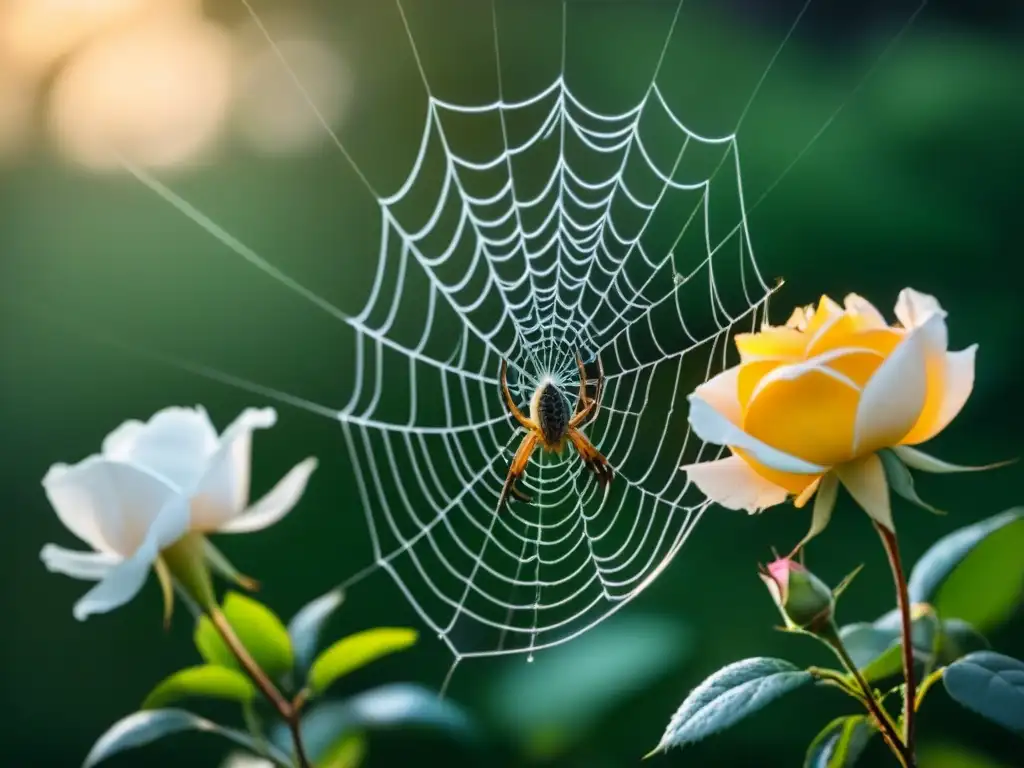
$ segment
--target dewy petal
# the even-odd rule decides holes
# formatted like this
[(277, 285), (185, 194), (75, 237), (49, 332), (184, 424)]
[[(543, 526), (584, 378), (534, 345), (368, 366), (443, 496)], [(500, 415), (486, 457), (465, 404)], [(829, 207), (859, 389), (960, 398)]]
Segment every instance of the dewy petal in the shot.
[(149, 527), (160, 511), (178, 492), (168, 481), (142, 468), (113, 461), (97, 455), (88, 458), (75, 466), (54, 465), (43, 480), (45, 492), (58, 517), (69, 530), (98, 551), (113, 552), (125, 557), (130, 556), (143, 540)]
[(944, 315), (934, 312), (927, 322), (915, 328), (882, 364), (864, 388), (857, 412), (854, 445), (854, 455), (863, 455), (900, 443), (918, 420), (924, 408), (927, 389), (927, 363), (930, 356), (945, 348), (946, 334)]
[(169, 407), (157, 413), (145, 424), (134, 420), (126, 422), (108, 436), (103, 443), (103, 453), (107, 458), (143, 467), (170, 480), (182, 489), (193, 488), (201, 477), (208, 458), (217, 448), (217, 437), (206, 411), (200, 407), (195, 408)]
[(895, 311), (897, 318), (905, 328), (912, 329), (922, 325), (934, 315), (939, 313), (943, 318), (947, 315), (935, 297), (921, 293), (909, 287), (902, 290), (898, 296)]
[(847, 489), (856, 502), (877, 522), (892, 531), (894, 527), (891, 511), (889, 488), (881, 459), (874, 453), (857, 460), (837, 467), (835, 471), (840, 481)]
[(824, 472), (826, 468), (787, 454), (762, 442), (748, 434), (694, 393), (687, 397), (690, 403), (689, 422), (696, 436), (705, 442), (742, 448), (755, 460), (774, 470), (804, 475), (818, 475)]
[(276, 423), (276, 411), (272, 408), (259, 409), (247, 408), (222, 433), (217, 450), (211, 455), (193, 492), (192, 511), (193, 529), (207, 532), (216, 530), (244, 510), (248, 502), (250, 488), (252, 432), (256, 429), (268, 429)]
[(150, 569), (154, 564), (161, 550), (171, 545), (188, 531), (189, 521), (188, 505), (183, 498), (175, 498), (161, 511), (147, 532), (144, 540), (132, 556), (112, 568), (100, 582), (75, 604), (73, 614), (77, 620), (83, 621), (92, 614), (108, 612), (130, 601), (142, 588)]
[(68, 550), (53, 544), (46, 544), (41, 551), (40, 557), (46, 567), (50, 572), (59, 573), (78, 579), (90, 581), (98, 581), (105, 577), (112, 568), (121, 562), (122, 558), (112, 553), (104, 552), (84, 552)]
[(219, 530), (225, 533), (237, 533), (261, 530), (270, 526), (282, 519), (294, 508), (304, 493), (312, 472), (317, 468), (317, 458), (310, 457), (297, 465), (269, 492), (242, 514), (227, 521)]
[(752, 513), (781, 503), (786, 500), (788, 494), (787, 490), (763, 478), (738, 456), (733, 456), (720, 460), (687, 465), (681, 468), (707, 498), (729, 509), (737, 510), (741, 509)]
[(973, 389), (975, 376), (975, 360), (977, 348), (976, 344), (963, 350), (946, 354), (939, 372), (935, 376), (930, 369), (925, 406), (917, 422), (901, 442), (906, 445), (915, 445), (927, 441), (943, 430), (961, 411)]

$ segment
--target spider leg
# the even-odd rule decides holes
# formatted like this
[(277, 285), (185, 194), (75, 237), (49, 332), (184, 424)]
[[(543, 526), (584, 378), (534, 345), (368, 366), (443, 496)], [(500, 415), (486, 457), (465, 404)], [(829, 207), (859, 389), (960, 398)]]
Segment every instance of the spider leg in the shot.
[(597, 360), (599, 369), (595, 392), (595, 396), (591, 399), (585, 395), (586, 376), (581, 357), (577, 356), (577, 361), (581, 374), (580, 399), (586, 403), (584, 408), (574, 415), (569, 424), (570, 428), (577, 428), (592, 423), (597, 417), (600, 407), (600, 402), (603, 394), (604, 382), (604, 374), (603, 365), (599, 356)]
[(504, 401), (509, 411), (512, 415), (519, 423), (523, 427), (530, 430), (536, 429), (536, 426), (531, 419), (524, 415), (515, 403), (508, 388), (507, 377), (507, 361), (503, 359), (501, 364), (500, 379), (501, 387)]
[(609, 485), (613, 479), (614, 471), (603, 455), (598, 451), (582, 432), (575, 428), (569, 430), (569, 438), (575, 447), (586, 467), (593, 475), (601, 487)]
[(538, 434), (532, 430), (522, 440), (511, 463), (508, 474), (501, 493), (498, 504), (498, 511), (504, 508), (510, 493), (518, 499), (527, 502), (531, 501), (531, 497), (514, 487), (515, 483), (525, 472), (529, 459), (538, 444)]

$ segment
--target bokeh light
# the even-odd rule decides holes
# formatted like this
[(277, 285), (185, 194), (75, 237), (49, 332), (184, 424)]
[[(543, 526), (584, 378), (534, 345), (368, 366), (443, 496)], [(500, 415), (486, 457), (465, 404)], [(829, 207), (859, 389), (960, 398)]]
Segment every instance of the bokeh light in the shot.
[(232, 79), (232, 43), (226, 29), (195, 16), (157, 14), (138, 24), (128, 25), (91, 42), (60, 74), (51, 93), (50, 125), (62, 150), (75, 160), (93, 168), (117, 167), (115, 151), (134, 163), (151, 166), (175, 165), (191, 160), (214, 142), (225, 120), (230, 103)]
[[(340, 125), (353, 98), (353, 78), (350, 68), (334, 49), (304, 32), (292, 32), (289, 38), (275, 40), (275, 46), (270, 45), (261, 32), (255, 30), (244, 34), (238, 62), (238, 88), (235, 118), (240, 136), (256, 152), (262, 154), (290, 154), (318, 146), (328, 137), (321, 120), (335, 131)], [(302, 84), (301, 91), (296, 85), (296, 81)]]

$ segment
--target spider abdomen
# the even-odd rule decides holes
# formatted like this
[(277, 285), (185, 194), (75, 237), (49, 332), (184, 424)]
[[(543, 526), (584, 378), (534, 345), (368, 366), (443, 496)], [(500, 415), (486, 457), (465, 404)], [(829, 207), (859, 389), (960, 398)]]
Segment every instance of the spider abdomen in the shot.
[(562, 450), (568, 431), (570, 416), (569, 408), (565, 398), (556, 386), (550, 382), (538, 387), (531, 404), (532, 417), (539, 427), (545, 448), (549, 450)]

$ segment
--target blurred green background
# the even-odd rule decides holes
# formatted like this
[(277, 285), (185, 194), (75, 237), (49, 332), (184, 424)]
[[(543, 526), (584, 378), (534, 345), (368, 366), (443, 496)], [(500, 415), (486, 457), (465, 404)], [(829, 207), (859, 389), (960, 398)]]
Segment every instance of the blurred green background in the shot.
[[(167, 634), (161, 628), (156, 580), (127, 608), (77, 624), (70, 607), (87, 585), (46, 573), (37, 556), (44, 542), (73, 543), (47, 505), (39, 482), (52, 462), (84, 459), (121, 420), (145, 417), (168, 404), (205, 404), (219, 428), (248, 405), (278, 405), (280, 425), (255, 439), (255, 494), (308, 454), (322, 461), (301, 507), (272, 531), (219, 542), (233, 560), (264, 583), (261, 599), (285, 617), (372, 562), (369, 537), (338, 424), (152, 359), (176, 355), (317, 403), (340, 407), (350, 394), (352, 341), (338, 322), (238, 257), (133, 178), (82, 166), (48, 132), (48, 95), (61, 90), (61, 75), (89, 38), (45, 60), (35, 75), (25, 139), (0, 160), (0, 422), (3, 426), (2, 596), (2, 760), (10, 766), (74, 766), (105, 727), (134, 709), (160, 677), (197, 661), (184, 610)], [(954, 462), (981, 463), (1021, 454), (1020, 384), (1024, 347), (1018, 226), (1024, 158), (1024, 17), (1017, 2), (933, 2), (894, 43), (917, 4), (815, 0), (784, 47), (739, 128), (743, 182), (755, 252), (766, 281), (785, 277), (771, 314), (780, 323), (793, 305), (855, 290), (888, 311), (904, 285), (936, 295), (948, 311), (952, 348), (980, 342), (975, 394), (932, 451)], [(478, 718), (487, 739), (483, 755), (444, 737), (392, 733), (373, 737), (368, 765), (406, 765), (433, 753), (450, 764), (632, 766), (656, 743), (671, 714), (691, 688), (720, 665), (748, 656), (777, 654), (805, 664), (825, 661), (808, 642), (773, 631), (778, 618), (755, 567), (803, 536), (809, 516), (785, 506), (756, 518), (713, 508), (662, 577), (624, 610), (578, 640), (527, 661), (521, 656), (465, 661), (456, 669), (448, 695)], [(380, 229), (375, 202), (318, 125), (315, 144), (268, 156), (245, 142), (255, 124), (302, 106), (292, 97), (227, 123), (215, 146), (185, 166), (153, 173), (270, 262), (348, 311), (357, 312), (374, 270)], [(347, 91), (337, 122), (346, 147), (379, 191), (395, 191), (410, 168), (423, 123), (426, 97), (398, 11), (385, 0), (262, 0), (254, 5), (272, 33), (290, 34), (289, 19), (342, 57), (345, 67), (318, 87)], [(658, 81), (673, 109), (703, 134), (730, 133), (803, 3), (686, 0)], [(567, 4), (566, 77), (576, 94), (595, 109), (623, 112), (642, 97), (677, 2), (580, 1)], [(404, 7), (435, 96), (470, 103), (496, 99), (490, 6), (481, 0), (407, 0)], [(653, 761), (670, 765), (794, 766), (821, 725), (847, 710), (841, 696), (806, 690), (719, 737)], [(942, 518), (900, 505), (896, 518), (907, 563), (943, 533), (1021, 502), (1018, 466), (991, 474), (921, 479), (920, 492), (951, 513)], [(845, 499), (829, 530), (810, 550), (808, 564), (833, 584), (860, 562), (868, 565), (842, 603), (841, 621), (869, 620), (891, 608), (892, 594), (884, 556), (866, 519)], [(562, 6), (557, 1), (497, 3), (505, 94), (523, 98), (549, 83), (559, 70)], [(922, 713), (920, 728), (924, 767), (1023, 765), (1019, 740), (960, 710), (937, 692)], [(331, 637), (375, 625), (422, 625), (393, 582), (380, 570), (354, 588), (330, 628)], [(350, 677), (339, 695), (398, 679), (439, 688), (452, 660), (445, 646), (426, 631), (417, 647)], [(213, 738), (187, 735), (111, 760), (110, 765), (216, 765), (225, 748)], [(1024, 619), (1019, 611), (990, 635), (995, 649), (1024, 656)], [(248, 24), (242, 3), (224, 0), (201, 9), (226, 30)], [(735, 274), (722, 281), (726, 305), (743, 304)], [(711, 332), (711, 318), (697, 315), (696, 336)], [(864, 763), (889, 759), (876, 743)], [(464, 131), (464, 145), (491, 146)], [(656, 242), (672, 244), (668, 226)]]

